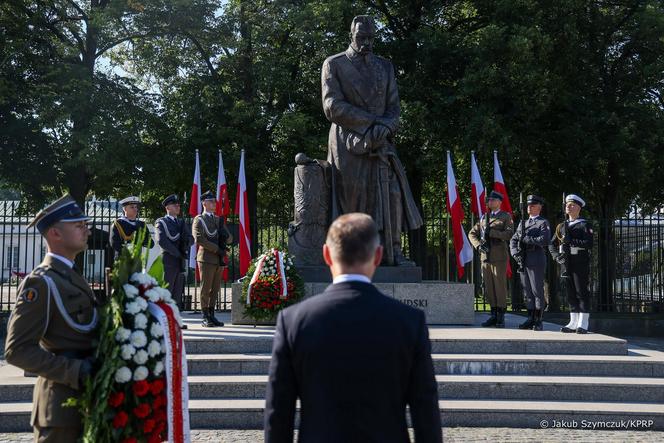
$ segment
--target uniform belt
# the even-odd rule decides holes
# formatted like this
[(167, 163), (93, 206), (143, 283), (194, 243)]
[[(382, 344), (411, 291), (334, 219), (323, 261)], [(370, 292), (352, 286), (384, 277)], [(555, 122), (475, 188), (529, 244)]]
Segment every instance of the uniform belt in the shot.
[(54, 352), (55, 355), (75, 359), (84, 359), (93, 356), (94, 351), (92, 349), (88, 350), (67, 350)]

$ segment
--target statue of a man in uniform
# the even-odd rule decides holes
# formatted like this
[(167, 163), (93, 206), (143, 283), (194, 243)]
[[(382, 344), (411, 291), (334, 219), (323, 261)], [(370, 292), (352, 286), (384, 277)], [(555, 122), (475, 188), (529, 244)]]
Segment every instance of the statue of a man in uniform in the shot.
[(361, 212), (371, 215), (379, 227), (384, 253), (384, 265), (414, 266), (402, 253), (400, 236), (402, 232), (419, 228), (423, 223), (409, 187), (403, 166), (397, 156), (394, 139), (398, 127), (400, 110), (399, 99), (393, 64), (389, 61), (372, 53), (372, 46), (376, 28), (373, 18), (369, 16), (356, 16), (351, 23), (351, 43), (346, 51), (327, 58), (322, 66), (322, 97), (324, 113), (332, 124), (329, 133), (328, 148), (328, 160), (335, 170), (336, 186), (333, 190), (333, 207), (338, 204), (340, 213)]

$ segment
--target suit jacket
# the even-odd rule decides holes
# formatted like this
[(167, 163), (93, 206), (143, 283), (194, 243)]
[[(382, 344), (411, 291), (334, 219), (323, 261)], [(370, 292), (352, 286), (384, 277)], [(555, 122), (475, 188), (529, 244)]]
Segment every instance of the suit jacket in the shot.
[(180, 268), (182, 260), (187, 260), (189, 249), (193, 241), (192, 236), (186, 223), (180, 217), (174, 220), (167, 216), (156, 219), (155, 228), (156, 226), (156, 239), (163, 252), (162, 256), (163, 262), (165, 267)]
[(424, 313), (382, 294), (371, 284), (359, 282), (347, 282), (330, 285), (326, 291), (281, 311), (278, 316), (267, 388), (264, 426), (266, 443), (292, 442), (297, 397), (301, 404), (299, 442), (379, 442), (384, 443), (409, 441), (405, 410), (409, 406), (417, 442), (440, 442), (442, 438), (438, 395), (431, 356), (431, 350)]
[[(488, 263), (495, 263), (506, 262), (509, 257), (508, 243), (513, 235), (513, 221), (511, 215), (503, 211), (499, 211), (496, 214), (489, 217), (489, 237), (490, 243), (489, 258)], [(476, 248), (480, 247), (482, 236), (482, 232), (486, 224), (485, 217), (482, 217), (481, 221), (475, 224), (468, 236), (471, 243)], [(485, 254), (481, 252), (481, 260), (485, 261)]]
[(226, 255), (225, 246), (221, 247), (220, 245), (225, 245), (231, 243), (232, 237), (221, 218), (213, 214), (211, 215), (202, 214), (195, 217), (192, 226), (192, 232), (196, 243), (199, 247), (197, 253), (197, 262), (219, 265), (224, 265), (222, 257)]
[(79, 326), (90, 326), (96, 312), (94, 295), (88, 284), (80, 274), (56, 258), (47, 255), (43, 262), (24, 279), (19, 288), (19, 295), (8, 325), (5, 356), (8, 363), (38, 375), (33, 394), (32, 424), (42, 427), (80, 427), (80, 416), (76, 408), (65, 408), (60, 405), (69, 398), (79, 396), (81, 387), (77, 384), (82, 359), (93, 354), (94, 325), (89, 331), (75, 329), (66, 319), (56, 300), (57, 295), (49, 291), (44, 275), (50, 277), (56, 285), (63, 308), (70, 321)]

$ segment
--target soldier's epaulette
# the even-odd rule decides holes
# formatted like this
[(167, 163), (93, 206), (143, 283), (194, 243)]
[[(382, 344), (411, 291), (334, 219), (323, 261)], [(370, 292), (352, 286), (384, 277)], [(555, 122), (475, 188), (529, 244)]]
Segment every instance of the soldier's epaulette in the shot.
[(346, 55), (346, 51), (344, 51), (339, 53), (328, 57), (325, 59), (324, 64), (327, 63), (328, 63), (334, 59), (341, 57)]
[(44, 275), (46, 275), (47, 272), (50, 268), (50, 266), (40, 266), (36, 268), (31, 272), (31, 275), (40, 277)]

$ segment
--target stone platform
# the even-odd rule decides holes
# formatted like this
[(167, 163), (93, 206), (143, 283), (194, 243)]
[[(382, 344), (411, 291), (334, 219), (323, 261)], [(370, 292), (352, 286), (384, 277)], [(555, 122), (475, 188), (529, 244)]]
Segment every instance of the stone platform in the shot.
[[(427, 281), (419, 283), (374, 283), (380, 291), (389, 296), (397, 299), (403, 303), (425, 311), (427, 323), (431, 325), (439, 324), (456, 325), (471, 325), (474, 321), (474, 287), (470, 284), (433, 281)], [(232, 286), (232, 323), (238, 325), (252, 325), (256, 322), (244, 316), (243, 304), (247, 301), (241, 299), (241, 284), (235, 282)], [(305, 297), (321, 293), (326, 289), (329, 283), (305, 283)], [(259, 322), (260, 325), (273, 325), (275, 321), (270, 322)]]

